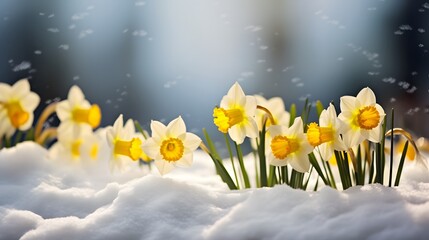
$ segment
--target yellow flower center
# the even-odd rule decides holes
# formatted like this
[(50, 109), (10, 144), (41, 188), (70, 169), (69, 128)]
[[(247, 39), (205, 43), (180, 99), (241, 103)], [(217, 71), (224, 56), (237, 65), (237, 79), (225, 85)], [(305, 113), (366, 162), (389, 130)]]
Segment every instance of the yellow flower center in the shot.
[(99, 150), (99, 148), (98, 144), (93, 144), (90, 150), (90, 158), (94, 160), (97, 158)]
[(130, 157), (133, 160), (138, 160), (143, 152), (141, 147), (142, 141), (138, 138), (133, 138), (133, 139), (129, 141), (117, 140), (115, 141), (114, 148), (114, 154), (117, 155), (122, 155)]
[(361, 128), (368, 130), (370, 130), (378, 126), (380, 122), (380, 115), (376, 108), (373, 106), (367, 106), (360, 109), (359, 108), (359, 112), (357, 116), (357, 125)]
[(101, 111), (98, 105), (94, 104), (88, 109), (75, 108), (72, 112), (72, 117), (75, 122), (84, 123), (85, 123), (89, 124), (92, 128), (96, 128), (100, 123), (101, 119)]
[(289, 138), (285, 136), (277, 136), (272, 139), (270, 146), (273, 154), (277, 159), (281, 159), (282, 160), (286, 158), (289, 154), (296, 152), (299, 148), (299, 144), (297, 140), (293, 138)]
[(23, 125), (28, 121), (29, 117), (30, 114), (23, 109), (19, 101), (13, 101), (11, 102), (3, 104), (7, 111), (8, 115), (8, 116), (13, 127), (18, 128)]
[(315, 147), (323, 143), (332, 141), (334, 138), (334, 132), (332, 128), (330, 127), (319, 127), (318, 124), (313, 122), (308, 125), (307, 136), (308, 141), (311, 145)]
[(72, 157), (75, 158), (79, 158), (80, 156), (80, 147), (82, 143), (82, 140), (80, 139), (76, 139), (78, 140), (73, 141), (71, 145), (71, 149)]
[(234, 108), (226, 110), (222, 108), (214, 108), (213, 115), (214, 119), (214, 123), (218, 128), (218, 130), (224, 133), (227, 133), (228, 129), (236, 124), (243, 122), (244, 118), (243, 111), (237, 108)]
[(168, 161), (177, 161), (182, 158), (184, 151), (184, 147), (183, 143), (180, 139), (176, 138), (170, 138), (165, 140), (164, 140), (161, 145), (160, 152), (164, 159)]

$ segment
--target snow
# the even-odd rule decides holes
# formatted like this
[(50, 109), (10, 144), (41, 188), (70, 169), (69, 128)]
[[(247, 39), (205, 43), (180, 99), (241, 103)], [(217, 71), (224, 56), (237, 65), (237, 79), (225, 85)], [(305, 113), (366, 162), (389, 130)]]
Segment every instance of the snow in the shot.
[(340, 191), (325, 187), (316, 192), (296, 190), (284, 185), (267, 188), (230, 191), (215, 174), (212, 161), (202, 151), (196, 151), (192, 168), (179, 168), (162, 178), (155, 170), (150, 172), (146, 166), (140, 168), (132, 161), (122, 172), (110, 172), (107, 151), (102, 154), (98, 162), (84, 165), (66, 163), (58, 159), (49, 159), (47, 150), (31, 142), (24, 142), (12, 148), (0, 150), (0, 239), (189, 239), (425, 239), (429, 231), (429, 175), (426, 170), (418, 169), (407, 163), (400, 187), (390, 188), (380, 185), (371, 185)]

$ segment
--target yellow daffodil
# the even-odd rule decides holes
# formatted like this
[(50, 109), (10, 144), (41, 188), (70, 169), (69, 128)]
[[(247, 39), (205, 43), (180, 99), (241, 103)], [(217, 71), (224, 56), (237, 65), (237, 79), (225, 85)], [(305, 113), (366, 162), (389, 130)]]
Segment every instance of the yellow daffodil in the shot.
[(72, 86), (69, 91), (67, 100), (62, 101), (57, 105), (56, 110), (58, 117), (61, 121), (60, 128), (65, 129), (60, 131), (69, 131), (66, 129), (70, 128), (76, 132), (81, 130), (85, 128), (90, 130), (97, 127), (100, 123), (101, 119), (101, 111), (98, 105), (94, 104), (90, 105), (90, 103), (86, 100), (84, 95), (81, 90), (78, 86)]
[(17, 82), (11, 86), (4, 83), (0, 83), (0, 138), (5, 135), (9, 138), (13, 135), (17, 128), (18, 129), (24, 131), (29, 129), (33, 122), (34, 117), (33, 112), (38, 105), (40, 101), (40, 97), (35, 93), (30, 91), (30, 87), (29, 83), (27, 79), (22, 79)]
[(345, 127), (343, 122), (338, 119), (335, 108), (331, 103), (328, 108), (323, 110), (320, 115), (319, 120), (319, 125), (315, 122), (308, 124), (307, 134), (307, 138), (309, 143), (319, 151), (321, 157), (326, 161), (330, 159), (334, 152), (334, 150), (343, 151), (347, 150), (347, 148), (341, 139), (340, 134), (343, 133)]
[(366, 139), (373, 142), (380, 142), (383, 135), (381, 126), (385, 115), (383, 108), (378, 104), (376, 102), (376, 98), (374, 93), (370, 88), (366, 87), (360, 91), (356, 97), (346, 96), (341, 97), (340, 104), (341, 112), (339, 116), (339, 119), (346, 123), (347, 129), (343, 136), (344, 142), (348, 148), (356, 146)]
[(299, 117), (294, 120), (293, 125), (289, 128), (284, 126), (276, 125), (270, 126), (268, 130), (271, 136), (267, 140), (269, 147), (267, 147), (267, 158), (271, 165), (278, 166), (285, 166), (289, 163), (296, 171), (303, 172), (307, 172), (311, 166), (307, 155), (312, 152), (314, 148), (307, 141), (306, 135), (303, 131), (303, 124), (302, 119)]
[(194, 134), (186, 132), (186, 126), (182, 118), (180, 116), (173, 120), (166, 126), (160, 122), (156, 121), (152, 121), (151, 124), (152, 137), (146, 140), (143, 146), (143, 148), (147, 155), (155, 160), (155, 163), (161, 175), (163, 175), (171, 171), (175, 166), (184, 167), (190, 167), (193, 161), (193, 152), (197, 149), (201, 142), (200, 138)]
[(112, 152), (111, 157), (112, 155), (111, 167), (113, 168), (117, 167), (120, 168), (123, 163), (127, 160), (131, 160), (136, 161), (145, 156), (142, 148), (142, 144), (144, 141), (142, 135), (135, 132), (135, 127), (132, 119), (129, 119), (124, 126), (123, 122), (123, 118), (122, 113), (116, 120), (113, 126), (109, 127), (106, 132), (108, 144)]
[(95, 135), (92, 131), (86, 131), (72, 132), (71, 129), (66, 129), (61, 132), (58, 132), (58, 140), (50, 149), (50, 157), (54, 159), (65, 159), (72, 162), (89, 162), (93, 160), (97, 160), (101, 144), (99, 137)]
[(256, 98), (253, 96), (246, 96), (238, 83), (235, 83), (229, 90), (227, 94), (221, 99), (220, 107), (216, 107), (213, 112), (214, 123), (218, 128), (218, 130), (224, 133), (229, 133), (230, 137), (238, 144), (242, 144), (246, 136), (250, 138), (256, 138), (258, 135), (258, 130), (256, 122), (254, 118), (256, 111)]

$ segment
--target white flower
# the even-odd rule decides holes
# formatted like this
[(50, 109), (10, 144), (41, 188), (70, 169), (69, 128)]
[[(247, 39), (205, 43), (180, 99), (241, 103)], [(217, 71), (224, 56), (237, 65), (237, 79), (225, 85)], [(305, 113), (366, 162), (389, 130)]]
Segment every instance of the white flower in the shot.
[(346, 125), (348, 129), (346, 131), (343, 135), (344, 142), (348, 148), (356, 146), (367, 139), (373, 142), (380, 142), (383, 135), (381, 126), (385, 115), (383, 108), (378, 103), (377, 105), (375, 95), (370, 88), (366, 87), (358, 93), (357, 97), (347, 96), (341, 97), (340, 102), (341, 113), (340, 113), (339, 117)]
[[(275, 123), (275, 125), (278, 125), (289, 126), (290, 116), (289, 112), (285, 111), (285, 106), (283, 101), (282, 98), (278, 97), (274, 97), (269, 99), (268, 100), (263, 97), (260, 95), (255, 95), (256, 101), (257, 101), (257, 105), (267, 108), (271, 113), (274, 119)], [(263, 119), (266, 114), (266, 112), (259, 110), (257, 110), (255, 116), (256, 122), (258, 126), (258, 130), (261, 131), (262, 129), (263, 123)], [(266, 124), (267, 128), (268, 127), (273, 124), (268, 120)]]
[(17, 82), (11, 86), (4, 83), (0, 83), (0, 138), (5, 135), (9, 138), (13, 135), (16, 129), (23, 131), (28, 130), (31, 126), (33, 122), (34, 116), (33, 112), (38, 105), (40, 101), (40, 97), (35, 93), (30, 91), (30, 87), (29, 83), (27, 79), (22, 79)]
[(269, 143), (269, 148), (267, 148), (267, 158), (271, 165), (278, 166), (285, 166), (289, 163), (296, 171), (303, 172), (307, 172), (310, 167), (310, 163), (308, 158), (308, 154), (312, 152), (314, 148), (309, 144), (307, 140), (306, 135), (303, 131), (303, 124), (302, 119), (299, 117), (294, 120), (293, 125), (289, 128), (284, 126), (276, 125), (270, 126), (268, 130), (270, 134), (270, 136), (267, 142)]
[[(288, 127), (290, 119), (290, 113), (285, 110), (285, 106), (283, 100), (279, 97), (274, 97), (270, 99), (266, 99), (260, 95), (254, 95), (256, 99), (258, 107), (259, 105), (268, 109), (272, 115), (276, 125), (282, 125)], [(267, 113), (261, 110), (256, 111), (255, 119), (258, 126), (258, 130), (261, 131), (263, 126), (263, 121)], [(252, 139), (251, 144), (252, 148), (256, 150), (257, 146), (256, 139)], [(269, 120), (267, 120), (266, 125), (267, 128), (274, 124)]]
[(111, 150), (111, 167), (115, 168), (116, 167), (120, 168), (125, 161), (130, 160), (136, 161), (142, 157), (143, 153), (142, 147), (143, 139), (142, 135), (135, 132), (135, 128), (132, 119), (129, 119), (126, 123), (124, 127), (123, 122), (123, 118), (122, 113), (116, 120), (113, 126), (107, 128), (106, 132), (107, 140), (109, 146)]
[(233, 140), (238, 144), (242, 144), (246, 136), (250, 138), (256, 138), (258, 135), (258, 130), (256, 122), (254, 118), (256, 110), (256, 100), (254, 96), (246, 96), (238, 83), (235, 83), (229, 90), (227, 94), (221, 99), (220, 108), (215, 108), (213, 112), (214, 122), (220, 131), (224, 133), (228, 132), (232, 140)]
[(58, 117), (61, 121), (60, 128), (66, 129), (71, 128), (74, 132), (91, 130), (99, 125), (101, 120), (101, 110), (97, 104), (90, 105), (90, 103), (86, 100), (84, 95), (81, 90), (78, 86), (72, 86), (69, 91), (67, 100), (62, 101), (57, 105), (56, 110)]
[(73, 162), (83, 162), (87, 163), (98, 159), (99, 149), (100, 151), (101, 142), (99, 138), (91, 131), (86, 131), (72, 132), (71, 129), (65, 129), (61, 132), (58, 132), (58, 140), (50, 149), (50, 157), (54, 159), (64, 159)]
[(341, 139), (340, 134), (344, 132), (345, 127), (343, 122), (338, 119), (334, 106), (331, 103), (328, 108), (323, 110), (320, 115), (319, 122), (320, 126), (316, 123), (309, 123), (307, 131), (307, 138), (310, 144), (318, 149), (321, 156), (325, 161), (329, 160), (334, 152), (334, 150), (343, 151), (347, 150), (347, 148)]
[(186, 132), (186, 127), (183, 120), (180, 116), (173, 120), (166, 126), (160, 122), (156, 121), (152, 121), (151, 124), (152, 137), (146, 140), (143, 146), (144, 151), (147, 155), (155, 160), (155, 163), (161, 175), (163, 175), (171, 171), (175, 166), (186, 167), (192, 166), (193, 158), (193, 152), (197, 149), (201, 142), (200, 138), (194, 134)]

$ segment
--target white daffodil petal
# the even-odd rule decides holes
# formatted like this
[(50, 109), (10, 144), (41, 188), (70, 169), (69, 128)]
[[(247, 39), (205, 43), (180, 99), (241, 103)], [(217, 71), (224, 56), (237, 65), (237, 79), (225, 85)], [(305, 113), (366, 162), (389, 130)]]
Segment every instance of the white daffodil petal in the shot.
[(369, 132), (368, 140), (375, 143), (379, 143), (381, 141), (382, 137), (382, 130), (381, 125), (380, 125), (375, 128), (367, 132)]
[(246, 124), (240, 127), (246, 132), (246, 136), (253, 139), (258, 137), (258, 127), (254, 119), (252, 118), (248, 118), (247, 124)]
[(298, 136), (298, 133), (303, 133), (303, 123), (301, 117), (296, 117), (298, 118), (295, 118), (294, 122), (291, 127), (286, 130), (286, 135)]
[(121, 113), (115, 121), (113, 125), (114, 132), (116, 133), (120, 132), (123, 128), (123, 116)]
[(161, 175), (164, 175), (168, 173), (173, 169), (174, 169), (174, 165), (171, 163), (167, 161), (161, 160), (155, 160), (155, 164), (159, 171)]
[(84, 95), (80, 88), (77, 86), (75, 85), (71, 87), (68, 94), (68, 101), (70, 102), (71, 106), (78, 106), (82, 104), (82, 103), (85, 99)]
[(350, 130), (343, 134), (343, 140), (347, 148), (351, 148), (356, 146), (362, 142), (365, 138), (362, 136), (361, 131), (357, 130)]
[(30, 92), (30, 85), (27, 79), (23, 79), (21, 80), (20, 80), (13, 85), (11, 91), (11, 96), (12, 96), (18, 99), (21, 99)]
[(349, 96), (344, 96), (340, 98), (340, 106), (341, 112), (352, 112), (356, 107), (356, 102), (355, 104), (356, 99), (355, 97)]
[(153, 137), (156, 142), (161, 142), (162, 140), (166, 135), (167, 128), (165, 125), (158, 121), (151, 121), (151, 125), (152, 139)]
[(327, 143), (323, 144), (322, 143), (319, 147), (318, 145), (319, 151), (319, 152), (321, 156), (324, 161), (328, 161), (332, 156), (334, 152), (334, 149), (333, 144)]
[(22, 104), (25, 108), (28, 111), (33, 112), (39, 104), (40, 102), (40, 98), (36, 93), (30, 92), (21, 99)]
[(11, 86), (7, 84), (3, 83), (0, 83), (0, 102), (4, 102), (8, 100), (10, 97), (11, 90)]
[(193, 161), (193, 152), (189, 152), (191, 153), (184, 154), (181, 159), (176, 162), (176, 166), (183, 167), (190, 167), (192, 165)]
[(277, 125), (273, 125), (269, 127), (267, 131), (271, 137), (276, 137), (274, 136), (282, 135), (284, 131), (285, 133), (286, 128), (283, 126)]
[(229, 134), (232, 140), (239, 144), (243, 143), (245, 138), (245, 132), (237, 125), (233, 125), (228, 131)]
[(367, 88), (364, 88), (357, 94), (356, 99), (364, 106), (371, 106), (376, 103), (376, 98), (374, 93), (370, 88), (366, 87)]
[(256, 99), (252, 96), (246, 96), (246, 102), (244, 107), (245, 109), (245, 114), (253, 118), (255, 115), (257, 107), (256, 103)]
[(71, 118), (71, 109), (69, 103), (66, 101), (61, 101), (56, 107), (56, 111), (58, 118), (62, 121), (64, 121), (70, 118)]
[(198, 148), (202, 141), (198, 136), (192, 133), (186, 133), (184, 140), (184, 143), (185, 147), (192, 151), (193, 151)]
[(235, 104), (237, 104), (244, 105), (245, 97), (244, 91), (242, 89), (240, 85), (236, 82), (229, 90), (227, 94), (230, 98), (234, 100)]
[(157, 159), (160, 152), (160, 146), (155, 142), (153, 138), (149, 138), (144, 142), (142, 146), (143, 150), (149, 157), (153, 159)]
[(135, 133), (135, 128), (134, 121), (132, 119), (128, 119), (125, 124), (124, 129), (124, 131), (131, 133), (129, 134), (132, 135)]
[(302, 154), (293, 154), (289, 160), (289, 163), (292, 167), (294, 169), (297, 171), (302, 173), (307, 172), (310, 168), (310, 163), (306, 155)]
[(179, 117), (170, 122), (167, 127), (166, 134), (169, 137), (176, 137), (186, 132), (186, 125), (180, 115)]

